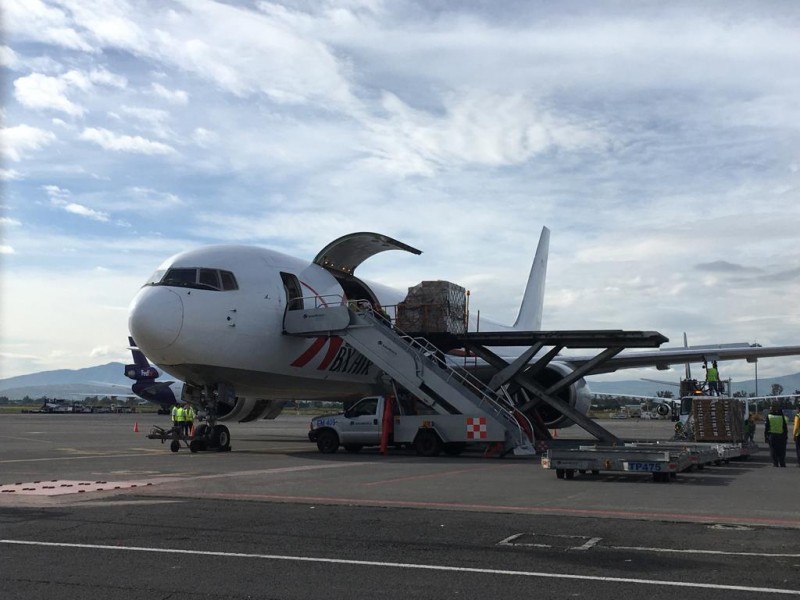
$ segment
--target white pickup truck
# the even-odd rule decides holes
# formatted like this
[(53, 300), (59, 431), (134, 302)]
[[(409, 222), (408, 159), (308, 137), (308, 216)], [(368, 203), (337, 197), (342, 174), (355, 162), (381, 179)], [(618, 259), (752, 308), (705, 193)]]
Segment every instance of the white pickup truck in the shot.
[[(388, 397), (391, 404), (390, 432), (387, 440), (389, 445), (397, 446), (410, 445), (419, 455), (430, 457), (439, 455), (443, 451), (449, 455), (459, 455), (469, 443), (495, 444), (506, 442), (506, 432), (495, 419), (487, 415), (437, 414), (421, 403), (399, 402), (393, 397)], [(310, 423), (309, 439), (317, 444), (319, 451), (325, 453), (335, 453), (341, 445), (349, 452), (358, 452), (365, 446), (381, 446), (386, 396), (373, 396), (360, 399), (343, 413), (316, 417)]]

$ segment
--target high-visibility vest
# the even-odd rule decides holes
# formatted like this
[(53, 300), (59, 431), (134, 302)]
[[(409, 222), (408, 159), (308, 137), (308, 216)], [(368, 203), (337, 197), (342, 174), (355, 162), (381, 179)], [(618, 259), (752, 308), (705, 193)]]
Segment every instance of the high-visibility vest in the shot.
[(189, 406), (185, 409), (184, 416), (184, 420), (189, 422), (193, 421), (195, 417), (195, 413), (194, 409), (190, 406)]
[(782, 415), (769, 414), (768, 417), (767, 425), (769, 433), (781, 434), (788, 431), (788, 425), (785, 416), (781, 414)]
[(185, 410), (182, 406), (178, 406), (176, 410), (176, 415), (175, 420), (178, 422), (183, 422), (185, 418)]
[(707, 381), (711, 382), (715, 382), (719, 379), (718, 375), (718, 371), (716, 368), (712, 367), (708, 367), (707, 370)]
[(800, 409), (799, 409), (795, 416), (793, 428), (793, 437), (796, 438), (800, 438)]
[(178, 421), (178, 409), (179, 409), (178, 405), (174, 405), (171, 410), (171, 416), (173, 421)]

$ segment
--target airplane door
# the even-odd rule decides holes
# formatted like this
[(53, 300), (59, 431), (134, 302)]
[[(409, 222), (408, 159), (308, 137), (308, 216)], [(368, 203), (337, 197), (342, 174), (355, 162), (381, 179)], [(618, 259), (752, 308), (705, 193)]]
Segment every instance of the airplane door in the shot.
[(361, 400), (352, 406), (345, 414), (348, 421), (348, 432), (347, 439), (342, 443), (366, 444), (375, 444), (380, 440), (381, 424), (381, 415), (377, 414), (379, 397), (369, 397)]

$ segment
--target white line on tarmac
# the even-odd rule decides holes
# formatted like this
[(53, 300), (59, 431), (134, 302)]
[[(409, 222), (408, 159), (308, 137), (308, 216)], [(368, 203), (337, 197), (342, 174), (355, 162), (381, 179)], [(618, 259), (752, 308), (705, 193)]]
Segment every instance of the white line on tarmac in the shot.
[(67, 543), (44, 542), (25, 540), (0, 539), (0, 544), (97, 550), (105, 550), (219, 557), (336, 564), (383, 567), (459, 573), (469, 573), (590, 581), (676, 587), (681, 588), (697, 588), (730, 591), (779, 594), (800, 596), (800, 590), (687, 582), (579, 575), (561, 573), (489, 569), (408, 563), (352, 560), (314, 557), (205, 551), (178, 549)]
[(39, 458), (1, 460), (0, 464), (35, 462), (68, 461), (69, 460), (80, 460), (102, 458), (136, 457), (139, 456), (153, 456), (155, 453), (148, 452), (146, 453), (118, 454), (98, 454), (78, 456), (59, 457)]
[(796, 558), (800, 558), (800, 553), (770, 553), (742, 552), (715, 550), (691, 549), (680, 549), (666, 548), (644, 547), (610, 546), (608, 547), (615, 550), (628, 550), (648, 552), (695, 554), (721, 555), (777, 558), (781, 557)]

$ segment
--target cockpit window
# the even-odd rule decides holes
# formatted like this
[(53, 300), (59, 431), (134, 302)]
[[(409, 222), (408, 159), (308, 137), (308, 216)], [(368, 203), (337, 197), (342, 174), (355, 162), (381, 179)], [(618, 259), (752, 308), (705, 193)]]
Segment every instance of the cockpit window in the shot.
[(199, 289), (220, 291), (221, 290), (229, 291), (238, 289), (238, 285), (232, 272), (203, 268), (171, 268), (166, 271), (160, 269), (149, 279), (146, 285), (154, 285), (184, 287)]

